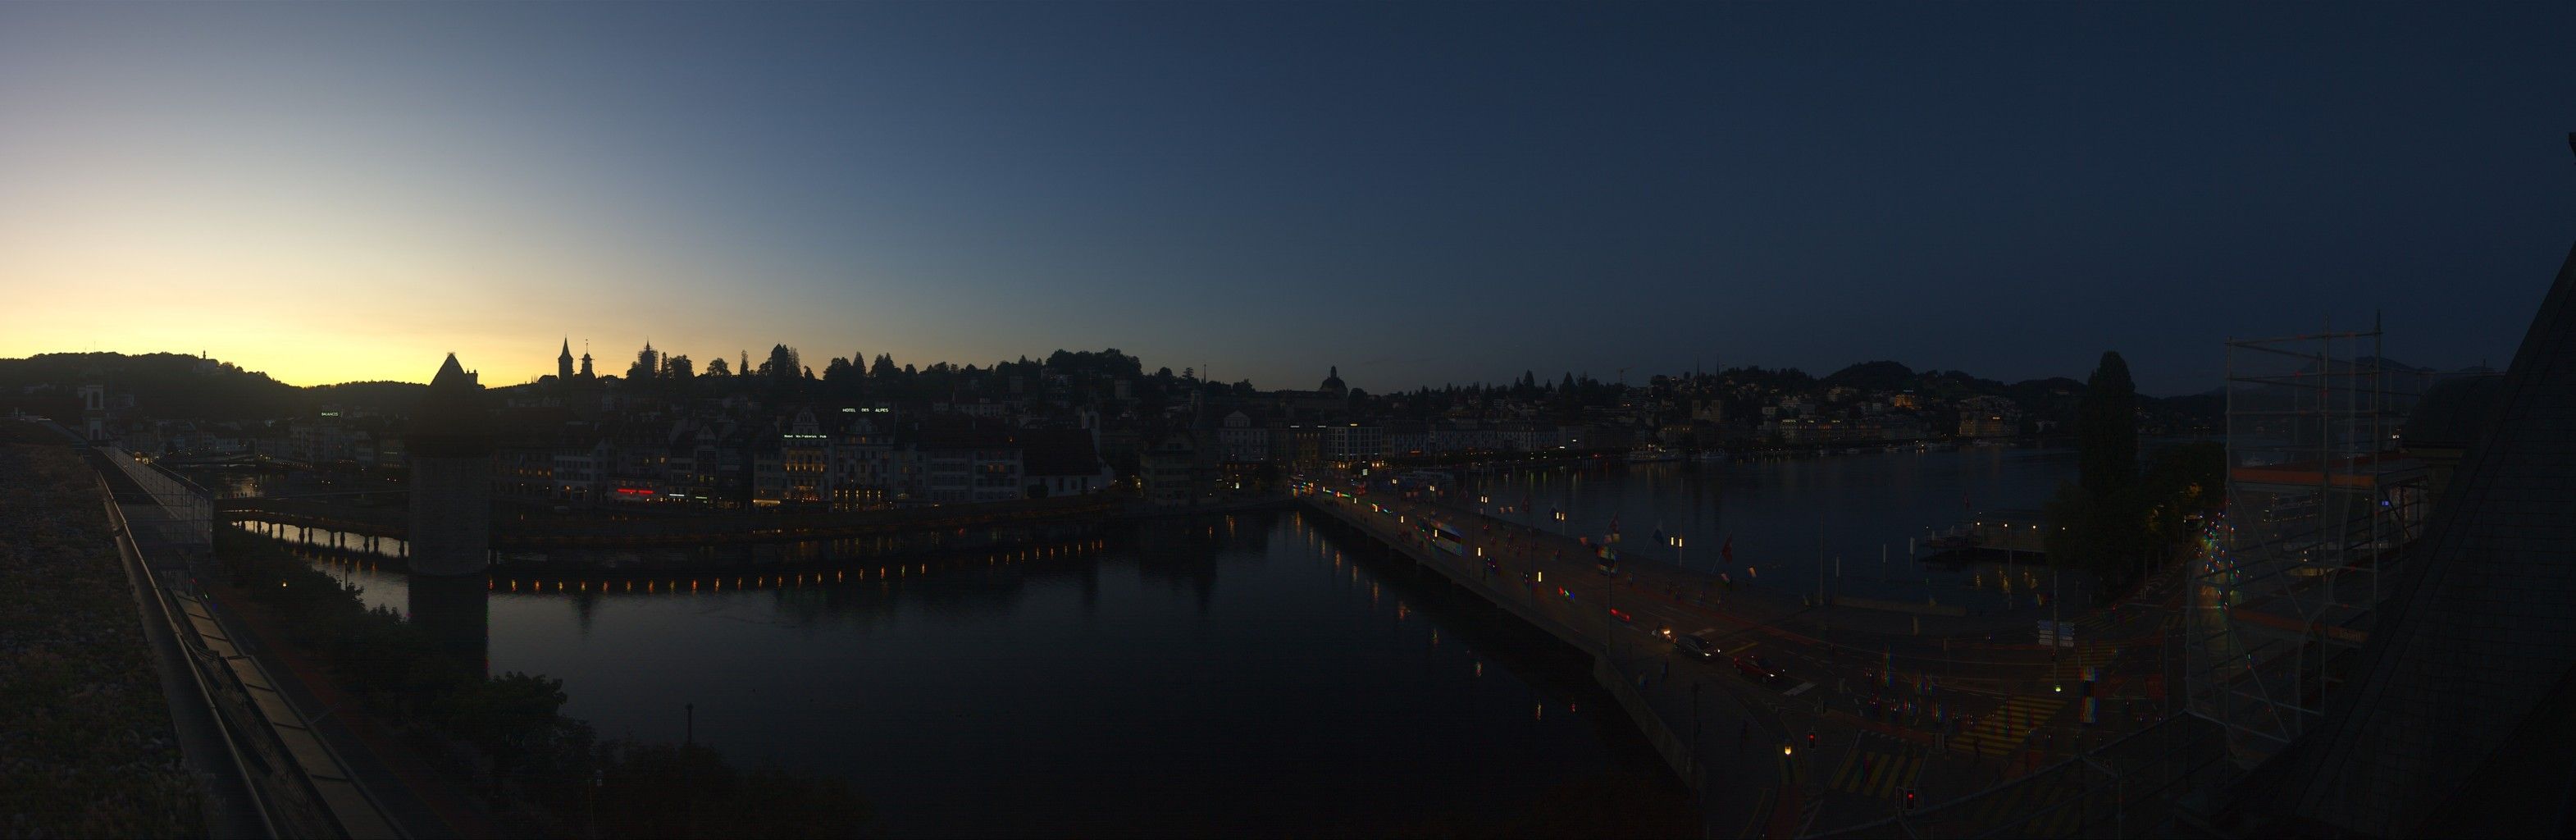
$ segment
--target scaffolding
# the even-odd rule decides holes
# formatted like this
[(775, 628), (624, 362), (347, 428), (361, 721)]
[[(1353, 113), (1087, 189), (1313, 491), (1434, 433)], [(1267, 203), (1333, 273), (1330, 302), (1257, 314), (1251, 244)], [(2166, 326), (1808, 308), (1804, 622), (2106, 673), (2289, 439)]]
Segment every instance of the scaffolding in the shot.
[(2195, 564), (2187, 609), (2186, 689), (2190, 712), (2224, 728), (2230, 757), (2249, 769), (2291, 742), (2320, 714), (2323, 698), (2347, 678), (2396, 577), (2401, 549), (2420, 535), (2428, 508), (2425, 464), (2399, 451), (2397, 434), (2431, 375), (2387, 363), (2382, 356), (2382, 334), (2375, 325), (2367, 332), (2337, 332), (2228, 342), (2226, 400), (2228, 491), (2225, 515), (2212, 523)]

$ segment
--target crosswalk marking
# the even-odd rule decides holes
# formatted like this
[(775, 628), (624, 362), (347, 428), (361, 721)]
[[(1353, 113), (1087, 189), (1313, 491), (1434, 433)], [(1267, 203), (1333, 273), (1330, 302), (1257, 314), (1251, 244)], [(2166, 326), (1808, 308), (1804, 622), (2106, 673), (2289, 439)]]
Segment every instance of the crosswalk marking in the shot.
[(1974, 728), (1950, 740), (1956, 748), (1985, 757), (2006, 755), (2016, 751), (2032, 731), (2044, 725), (2064, 707), (2064, 698), (2054, 695), (2024, 695), (2008, 698), (2002, 706), (1980, 719)]
[(1815, 684), (1812, 682), (1802, 682), (1799, 685), (1784, 692), (1784, 696), (1794, 696), (1814, 688)]
[(1878, 798), (1899, 799), (1902, 790), (1915, 786), (1922, 771), (1924, 758), (1919, 750), (1903, 749), (1894, 753), (1875, 750), (1856, 750), (1847, 757), (1831, 782), (1834, 789)]

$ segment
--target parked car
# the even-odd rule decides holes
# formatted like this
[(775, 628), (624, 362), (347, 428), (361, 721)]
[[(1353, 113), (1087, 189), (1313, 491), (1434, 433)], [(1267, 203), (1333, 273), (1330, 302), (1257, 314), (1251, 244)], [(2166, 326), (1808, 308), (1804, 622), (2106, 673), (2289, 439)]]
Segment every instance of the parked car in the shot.
[(1739, 672), (1748, 678), (1765, 683), (1774, 683), (1781, 679), (1782, 673), (1764, 658), (1757, 655), (1745, 655), (1732, 658), (1733, 664)]

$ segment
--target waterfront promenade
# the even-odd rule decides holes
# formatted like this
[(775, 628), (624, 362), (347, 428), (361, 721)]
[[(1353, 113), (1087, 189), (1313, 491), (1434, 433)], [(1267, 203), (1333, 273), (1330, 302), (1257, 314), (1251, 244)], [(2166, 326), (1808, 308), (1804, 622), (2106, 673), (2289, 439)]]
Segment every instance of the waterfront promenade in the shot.
[(1787, 836), (1795, 831), (1799, 805), (1793, 766), (1781, 752), (1790, 735), (1783, 721), (1734, 701), (1724, 689), (1711, 684), (1721, 676), (1714, 669), (1691, 662), (1678, 670), (1671, 668), (1664, 641), (1645, 628), (1609, 621), (1607, 613), (1591, 605), (1611, 601), (1610, 582), (1572, 563), (1556, 563), (1499, 540), (1476, 539), (1459, 554), (1439, 549), (1412, 533), (1410, 516), (1373, 510), (1369, 502), (1327, 491), (1300, 495), (1311, 510), (1374, 539), (1405, 558), (1440, 573), (1523, 620), (1594, 656), (1596, 679), (1610, 691), (1698, 800), (1711, 837)]
[[(2153, 655), (2169, 614), (2137, 609), (2066, 616), (2086, 627), (2093, 640), (2076, 650), (2054, 651), (2034, 645), (2027, 616), (1966, 616), (1818, 605), (1813, 595), (1736, 581), (1630, 555), (1613, 576), (1600, 572), (1592, 545), (1460, 507), (1328, 483), (1312, 485), (1303, 498), (1311, 507), (1366, 533), (1599, 659), (1602, 681), (1631, 701), (1633, 718), (1704, 798), (1714, 834), (1784, 836), (1886, 818), (1901, 812), (1909, 791), (1920, 808), (1964, 797), (2142, 725), (2136, 688), (2157, 682), (2119, 676), (2160, 670)], [(1723, 654), (1709, 661), (1676, 655), (1659, 631), (1717, 630)], [(2082, 677), (2089, 669), (2132, 693), (2116, 699), (2102, 690), (2094, 727), (2082, 725)], [(1421, 536), (1424, 516), (1446, 524), (1460, 536), (1455, 554)], [(1756, 655), (1777, 679), (1748, 679), (1731, 660)], [(1747, 760), (1757, 746), (1768, 764)]]

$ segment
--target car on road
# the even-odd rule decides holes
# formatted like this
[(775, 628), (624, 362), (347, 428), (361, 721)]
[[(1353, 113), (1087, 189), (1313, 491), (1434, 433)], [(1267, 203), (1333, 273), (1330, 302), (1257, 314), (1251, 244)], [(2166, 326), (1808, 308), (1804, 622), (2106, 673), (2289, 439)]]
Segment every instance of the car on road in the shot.
[(1674, 640), (1675, 647), (1684, 653), (1704, 660), (1713, 659), (1721, 653), (1718, 643), (1718, 634), (1715, 628), (1705, 628), (1695, 632), (1678, 636)]
[(1749, 679), (1765, 683), (1776, 683), (1782, 678), (1782, 672), (1760, 655), (1744, 655), (1732, 658), (1732, 663), (1740, 673)]
[(1611, 608), (1607, 610), (1612, 618), (1623, 623), (1630, 623), (1634, 621), (1632, 615), (1625, 611), (1615, 608)]

